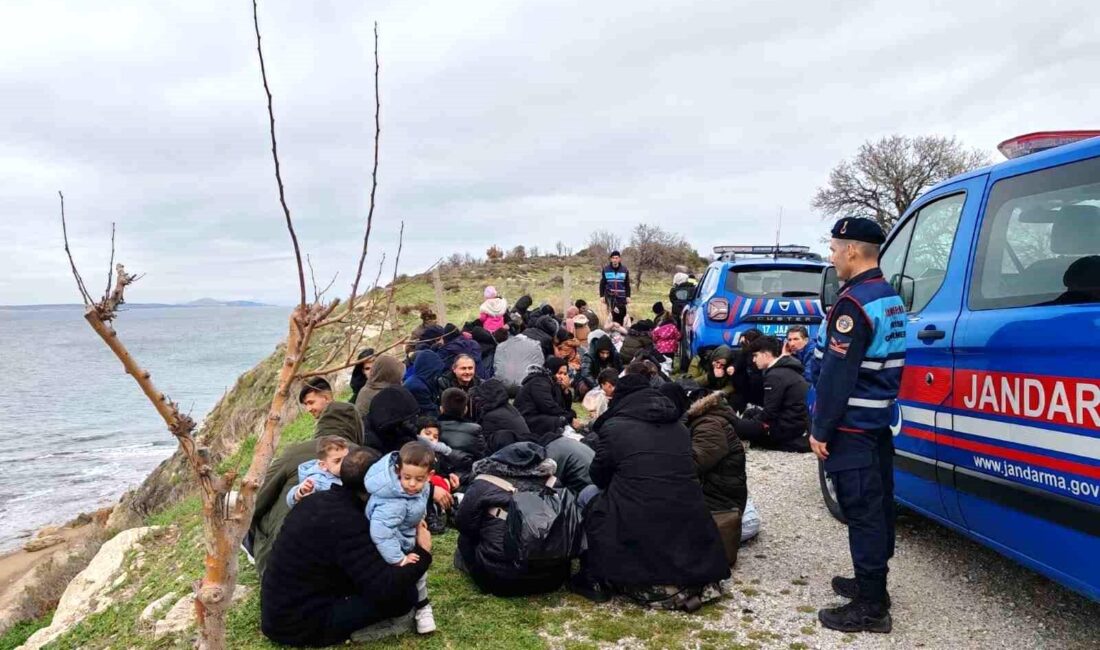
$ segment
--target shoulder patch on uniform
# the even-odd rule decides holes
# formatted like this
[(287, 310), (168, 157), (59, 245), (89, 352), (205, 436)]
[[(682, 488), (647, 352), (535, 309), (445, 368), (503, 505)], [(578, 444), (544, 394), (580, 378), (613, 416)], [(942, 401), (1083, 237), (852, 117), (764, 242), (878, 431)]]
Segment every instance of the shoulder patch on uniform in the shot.
[(840, 315), (836, 322), (836, 328), (839, 333), (850, 333), (854, 327), (854, 321), (852, 317), (848, 315)]

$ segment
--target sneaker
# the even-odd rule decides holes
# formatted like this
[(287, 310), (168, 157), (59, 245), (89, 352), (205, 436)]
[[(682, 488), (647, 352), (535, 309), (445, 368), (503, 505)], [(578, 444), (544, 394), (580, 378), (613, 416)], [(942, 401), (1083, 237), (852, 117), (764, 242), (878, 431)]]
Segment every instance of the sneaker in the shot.
[(579, 573), (569, 578), (567, 585), (568, 590), (589, 600), (596, 603), (604, 603), (610, 601), (612, 596), (607, 587), (600, 581), (591, 579), (582, 573)]
[(857, 600), (840, 607), (819, 610), (818, 619), (824, 627), (846, 633), (863, 632), (888, 633), (892, 631), (892, 620), (888, 609), (884, 605)]
[(355, 643), (366, 643), (395, 637), (412, 630), (414, 626), (414, 616), (411, 611), (403, 615), (394, 618), (381, 621), (351, 633), (351, 640)]
[[(838, 595), (853, 600), (859, 596), (858, 580), (851, 578), (837, 576), (832, 578), (831, 584), (833, 591)], [(892, 603), (889, 593), (886, 593), (885, 605), (888, 609), (892, 607)]]
[(415, 616), (416, 630), (418, 634), (429, 634), (437, 630), (436, 625), (431, 604), (428, 604), (416, 611)]

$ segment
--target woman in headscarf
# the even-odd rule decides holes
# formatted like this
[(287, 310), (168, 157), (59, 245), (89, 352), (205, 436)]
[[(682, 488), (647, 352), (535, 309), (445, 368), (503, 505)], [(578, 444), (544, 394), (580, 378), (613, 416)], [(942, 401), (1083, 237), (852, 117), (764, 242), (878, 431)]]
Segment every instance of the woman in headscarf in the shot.
[(366, 383), (357, 393), (355, 404), (360, 413), (364, 418), (370, 411), (370, 405), (377, 394), (384, 389), (401, 385), (405, 368), (399, 360), (391, 356), (384, 355), (376, 358), (366, 378)]
[(366, 384), (368, 380), (368, 376), (373, 365), (375, 352), (373, 348), (366, 348), (359, 353), (357, 358), (360, 362), (353, 366), (350, 382), (352, 392), (349, 402), (355, 404), (360, 391)]

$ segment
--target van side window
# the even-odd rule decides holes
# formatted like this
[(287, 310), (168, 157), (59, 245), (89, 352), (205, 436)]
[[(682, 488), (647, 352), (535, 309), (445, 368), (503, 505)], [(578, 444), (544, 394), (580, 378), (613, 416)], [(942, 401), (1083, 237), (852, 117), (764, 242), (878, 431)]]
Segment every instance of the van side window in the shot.
[(902, 273), (913, 229), (916, 219), (911, 217), (898, 229), (896, 234), (886, 245), (880, 255), (879, 265), (884, 277), (895, 289), (899, 290), (899, 280)]
[(965, 199), (965, 194), (955, 194), (932, 202), (924, 206), (904, 223), (880, 254), (879, 264), (884, 276), (911, 306), (909, 311), (915, 313), (920, 312), (928, 304), (939, 289), (944, 280), (951, 251)]
[(969, 308), (976, 310), (1048, 305), (1062, 305), (1100, 302), (1100, 159), (1091, 159), (1002, 180), (992, 186), (981, 230), (969, 297)]
[(931, 300), (941, 286), (945, 278), (951, 251), (965, 200), (965, 194), (957, 194), (933, 202), (921, 208), (916, 218), (916, 222), (905, 263), (903, 275), (912, 281), (912, 303), (910, 311), (914, 313), (920, 312)]

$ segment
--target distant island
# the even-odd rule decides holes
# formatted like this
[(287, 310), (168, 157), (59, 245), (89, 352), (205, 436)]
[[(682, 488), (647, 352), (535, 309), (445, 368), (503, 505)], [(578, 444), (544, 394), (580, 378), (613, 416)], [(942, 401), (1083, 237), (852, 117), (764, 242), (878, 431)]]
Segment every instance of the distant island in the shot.
[[(169, 304), (165, 303), (126, 303), (122, 309), (178, 308), (207, 307), (272, 307), (272, 305), (255, 301), (243, 300), (236, 300), (224, 301), (206, 297), (184, 303)], [(43, 304), (21, 305), (0, 305), (0, 310), (37, 310), (60, 309), (83, 309), (84, 305), (73, 303), (65, 304)]]

